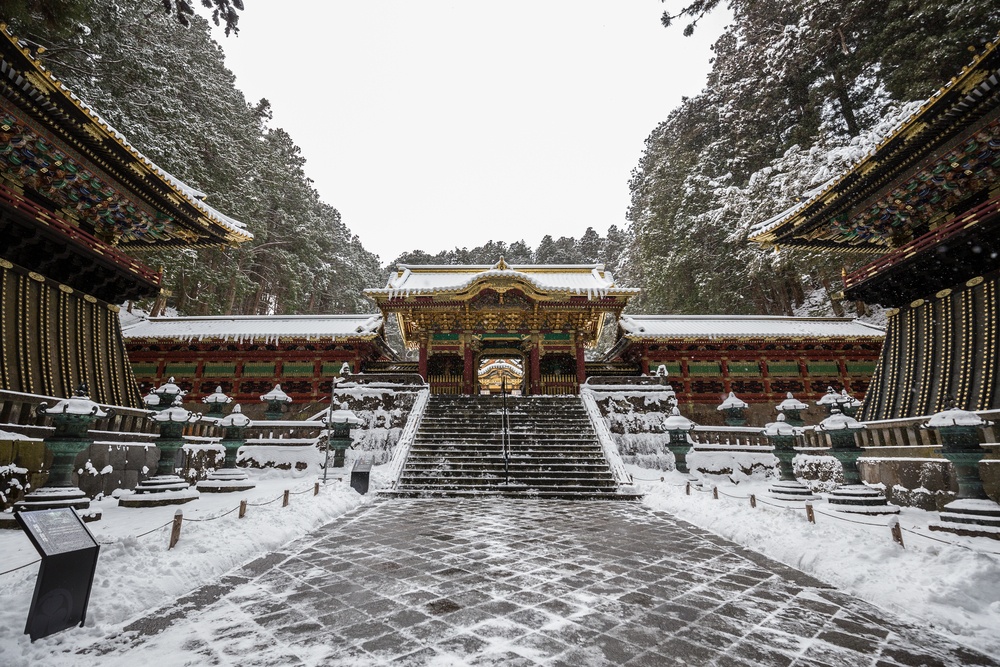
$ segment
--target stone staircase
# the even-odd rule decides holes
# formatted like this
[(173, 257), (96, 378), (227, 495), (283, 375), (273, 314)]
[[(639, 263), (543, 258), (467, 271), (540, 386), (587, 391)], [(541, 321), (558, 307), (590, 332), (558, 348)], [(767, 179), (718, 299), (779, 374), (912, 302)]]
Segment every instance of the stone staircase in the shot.
[(437, 395), (430, 398), (393, 496), (459, 496), (500, 495), (505, 497), (632, 500), (639, 496), (620, 492), (583, 405), (578, 397), (508, 397), (510, 455), (508, 464), (509, 479), (505, 473), (502, 430), (502, 398), (494, 396), (453, 396)]

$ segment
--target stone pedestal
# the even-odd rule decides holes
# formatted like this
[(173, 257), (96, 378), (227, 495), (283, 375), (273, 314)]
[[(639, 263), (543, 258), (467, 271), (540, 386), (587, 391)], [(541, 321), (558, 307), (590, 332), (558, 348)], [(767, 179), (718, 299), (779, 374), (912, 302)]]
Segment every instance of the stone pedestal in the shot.
[(860, 484), (838, 487), (827, 496), (828, 507), (833, 510), (846, 513), (877, 515), (897, 514), (901, 511), (898, 506), (890, 504), (882, 493), (877, 489)]

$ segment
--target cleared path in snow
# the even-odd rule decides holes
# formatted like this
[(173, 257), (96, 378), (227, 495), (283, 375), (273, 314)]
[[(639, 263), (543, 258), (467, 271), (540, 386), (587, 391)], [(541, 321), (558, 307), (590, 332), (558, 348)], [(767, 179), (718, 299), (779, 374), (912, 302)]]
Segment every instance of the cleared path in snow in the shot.
[(512, 500), (400, 499), (369, 504), (312, 534), (153, 615), (127, 627), (125, 632), (87, 650), (102, 666), (155, 661), (156, 667), (208, 664), (271, 665), (611, 665), (828, 666), (1000, 665), (997, 661), (832, 588), (807, 575), (677, 519), (632, 503)]

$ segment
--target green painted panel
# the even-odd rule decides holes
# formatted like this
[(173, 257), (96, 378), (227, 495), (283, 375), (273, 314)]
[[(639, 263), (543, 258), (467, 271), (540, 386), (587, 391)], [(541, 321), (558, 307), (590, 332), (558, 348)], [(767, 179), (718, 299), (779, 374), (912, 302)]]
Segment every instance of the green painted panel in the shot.
[(135, 363), (131, 364), (134, 376), (143, 378), (150, 377), (155, 377), (157, 373), (158, 365), (157, 363)]
[(258, 362), (250, 362), (243, 365), (243, 377), (273, 377), (275, 374), (275, 367), (274, 363)]
[(847, 362), (847, 370), (849, 374), (856, 375), (873, 375), (876, 368), (876, 362)]
[(332, 363), (323, 363), (321, 373), (322, 377), (339, 376), (344, 362), (334, 362)]
[(185, 378), (193, 378), (195, 375), (197, 364), (195, 363), (183, 363), (174, 362), (166, 364), (164, 375), (168, 377), (174, 377), (178, 379)]
[(682, 376), (682, 370), (679, 362), (668, 362), (658, 363), (654, 361), (651, 361), (649, 366), (650, 374), (655, 373), (660, 365), (665, 366), (669, 376), (676, 376), (674, 377)]
[(507, 333), (485, 333), (480, 335), (482, 339), (500, 339), (513, 340), (520, 341), (520, 335)]
[(206, 363), (203, 368), (203, 377), (231, 377), (235, 375), (235, 363)]
[(798, 362), (789, 362), (769, 361), (767, 364), (769, 375), (774, 376), (800, 376), (800, 368)]
[(285, 377), (312, 377), (314, 372), (314, 364), (311, 362), (284, 362), (282, 374)]
[(728, 364), (729, 376), (739, 376), (743, 377), (750, 376), (761, 376), (761, 371), (760, 364), (756, 362), (729, 362)]
[(689, 362), (688, 367), (690, 376), (721, 376), (721, 368), (719, 362)]
[(547, 333), (542, 335), (544, 340), (564, 341), (568, 341), (571, 337), (570, 333)]
[(836, 376), (840, 374), (839, 365), (835, 362), (811, 362), (807, 364), (809, 374), (812, 376)]
[(432, 340), (449, 341), (455, 341), (459, 340), (459, 333), (433, 333), (432, 336)]

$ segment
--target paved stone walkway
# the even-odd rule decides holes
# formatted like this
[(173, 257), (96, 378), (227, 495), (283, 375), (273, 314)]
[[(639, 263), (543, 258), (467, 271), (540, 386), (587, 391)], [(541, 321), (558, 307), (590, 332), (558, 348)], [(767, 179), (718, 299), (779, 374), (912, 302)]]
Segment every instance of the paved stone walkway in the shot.
[(132, 625), (123, 636), (99, 645), (100, 664), (141, 664), (144, 657), (183, 652), (184, 664), (297, 665), (603, 665), (833, 666), (996, 665), (1000, 663), (829, 587), (811, 577), (695, 527), (633, 503), (420, 499), (380, 501), (354, 512), (279, 552), (231, 574), (216, 586), (204, 588), (164, 612)]

